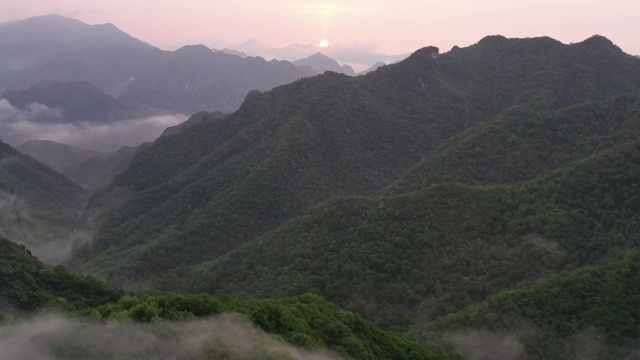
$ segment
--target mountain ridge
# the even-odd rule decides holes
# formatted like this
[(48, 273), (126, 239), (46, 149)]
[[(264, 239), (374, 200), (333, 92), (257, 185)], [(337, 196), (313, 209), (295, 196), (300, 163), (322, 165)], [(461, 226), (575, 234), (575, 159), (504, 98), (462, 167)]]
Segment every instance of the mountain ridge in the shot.
[(123, 32), (113, 25), (89, 25), (77, 20), (53, 14), (45, 16), (34, 17), (2, 24), (0, 28), (0, 47), (2, 51), (0, 57), (0, 74), (7, 71), (17, 70), (35, 64), (41, 59), (52, 55), (58, 52), (69, 52), (98, 46), (103, 47), (126, 46), (134, 48), (150, 48), (151, 45), (134, 38)]
[(107, 154), (101, 153), (91, 150), (81, 148), (48, 140), (30, 140), (15, 148), (24, 154), (28, 155), (62, 174), (68, 167), (76, 165), (92, 157), (97, 156), (105, 157)]
[(293, 64), (299, 67), (309, 67), (319, 74), (321, 74), (327, 71), (331, 71), (345, 74), (351, 76), (355, 76), (356, 74), (352, 67), (346, 64), (341, 65), (335, 60), (325, 55), (320, 52), (318, 52), (305, 58), (293, 61)]
[(62, 121), (75, 123), (85, 121), (99, 123), (107, 123), (126, 118), (134, 118), (141, 115), (141, 112), (126, 106), (117, 100), (107, 95), (91, 82), (81, 81), (64, 82), (47, 80), (43, 81), (25, 90), (13, 90), (5, 91), (1, 95), (17, 108), (24, 109), (33, 104), (41, 104), (53, 109), (62, 111), (60, 116), (42, 119), (46, 121)]
[(17, 241), (28, 246), (39, 256), (49, 262), (58, 263), (70, 260), (72, 253), (72, 249), (84, 234), (76, 231), (82, 210), (89, 196), (86, 190), (54, 170), (0, 141), (0, 207), (2, 211), (0, 218), (0, 236), (10, 236)]
[[(143, 274), (142, 264), (156, 262), (142, 254), (152, 249), (175, 254), (175, 259), (158, 259), (154, 273), (170, 268), (172, 263), (198, 262), (207, 257), (217, 256), (301, 213), (312, 206), (336, 196), (368, 195), (388, 185), (446, 139), (492, 119), (506, 108), (521, 104), (545, 111), (555, 107), (573, 104), (578, 97), (584, 102), (604, 96), (638, 90), (640, 63), (633, 57), (617, 52), (609, 53), (607, 68), (600, 58), (584, 57), (585, 53), (608, 48), (608, 44), (564, 45), (546, 38), (509, 40), (501, 37), (487, 37), (471, 47), (442, 54), (434, 47), (427, 47), (417, 51), (404, 61), (358, 78), (332, 73), (301, 80), (265, 93), (249, 92), (239, 111), (222, 119), (202, 122), (180, 133), (161, 139), (134, 158), (129, 169), (118, 176), (106, 192), (133, 199), (122, 212), (106, 217), (104, 239), (98, 241), (98, 249), (120, 249), (142, 259), (124, 279)], [(187, 153), (174, 151), (187, 138), (190, 147)], [(611, 72), (614, 85), (608, 83), (603, 71)], [(164, 214), (171, 214), (171, 220), (157, 222)], [(188, 254), (177, 251), (176, 246), (189, 248)], [(573, 68), (578, 59), (584, 63), (580, 69)], [(508, 69), (501, 82), (493, 80)], [(470, 68), (487, 73), (470, 74)], [(534, 90), (547, 96), (530, 96)], [(486, 96), (488, 89), (493, 89), (491, 98)], [(148, 214), (145, 205), (155, 208)], [(579, 74), (579, 82), (569, 81)], [(143, 240), (150, 234), (154, 241)], [(549, 71), (545, 77), (538, 71)], [(554, 73), (556, 67), (565, 71)], [(187, 224), (177, 219), (188, 219)]]

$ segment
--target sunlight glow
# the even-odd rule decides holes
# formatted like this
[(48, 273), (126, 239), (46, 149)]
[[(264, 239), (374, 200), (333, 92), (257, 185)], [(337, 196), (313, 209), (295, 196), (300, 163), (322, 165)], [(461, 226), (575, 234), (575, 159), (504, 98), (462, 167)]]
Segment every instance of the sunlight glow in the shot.
[(330, 44), (328, 40), (324, 39), (320, 41), (319, 45), (321, 48), (325, 48), (329, 46)]
[(310, 17), (318, 20), (324, 24), (328, 24), (343, 21), (348, 16), (357, 16), (373, 12), (373, 8), (360, 6), (356, 7), (324, 2), (313, 2), (310, 3), (295, 5), (296, 12), (301, 16)]

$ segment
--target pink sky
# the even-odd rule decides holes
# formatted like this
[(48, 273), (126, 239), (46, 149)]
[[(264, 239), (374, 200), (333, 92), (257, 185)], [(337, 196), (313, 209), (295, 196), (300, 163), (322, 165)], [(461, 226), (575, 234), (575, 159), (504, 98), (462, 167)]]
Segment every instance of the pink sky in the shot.
[(270, 46), (284, 47), (290, 44), (317, 44), (325, 38), (335, 47), (347, 47), (390, 54), (408, 53), (427, 45), (435, 45), (446, 51), (454, 45), (467, 46), (490, 34), (500, 34), (510, 37), (550, 36), (566, 43), (579, 42), (595, 34), (605, 35), (629, 54), (640, 54), (640, 0), (389, 0), (351, 1), (329, 0), (305, 1), (281, 0), (0, 0), (0, 22), (54, 13), (72, 17), (91, 24), (110, 22), (132, 35), (162, 48), (174, 48), (186, 44), (200, 43), (219, 48), (253, 39)]

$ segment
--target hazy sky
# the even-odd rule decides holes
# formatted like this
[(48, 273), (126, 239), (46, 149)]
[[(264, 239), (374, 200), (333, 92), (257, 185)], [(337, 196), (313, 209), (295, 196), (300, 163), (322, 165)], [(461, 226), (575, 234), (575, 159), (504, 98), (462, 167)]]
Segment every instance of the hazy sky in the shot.
[(390, 54), (407, 53), (427, 45), (435, 45), (446, 51), (454, 45), (467, 46), (490, 34), (500, 34), (510, 37), (527, 37), (547, 35), (566, 43), (581, 41), (594, 34), (605, 35), (628, 53), (640, 55), (640, 0), (379, 0), (359, 1), (324, 0), (306, 1), (282, 0), (0, 0), (0, 22), (9, 20), (54, 13), (76, 18), (90, 24), (110, 22), (132, 35), (162, 48), (171, 48), (190, 43), (202, 43), (218, 48), (252, 39), (269, 46), (282, 47), (292, 44), (319, 44), (322, 39), (328, 40), (333, 47), (349, 47), (366, 51)]

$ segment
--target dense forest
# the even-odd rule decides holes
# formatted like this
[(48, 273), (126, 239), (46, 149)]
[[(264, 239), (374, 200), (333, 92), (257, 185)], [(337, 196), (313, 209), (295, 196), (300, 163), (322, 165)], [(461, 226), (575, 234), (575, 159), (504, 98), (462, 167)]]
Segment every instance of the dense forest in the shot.
[[(41, 262), (22, 246), (0, 237), (0, 302), (3, 306), (0, 315), (0, 356), (11, 356), (62, 359), (118, 359), (154, 358), (235, 359), (308, 359), (312, 352), (326, 354), (317, 359), (380, 359), (462, 359), (434, 347), (423, 346), (397, 335), (383, 331), (353, 312), (346, 311), (316, 295), (310, 294), (276, 300), (239, 300), (226, 295), (215, 297), (207, 294), (191, 295), (175, 293), (162, 293), (127, 295), (105, 282), (90, 277), (73, 274), (61, 266), (51, 268)], [(124, 335), (120, 338), (93, 339), (77, 334), (62, 334), (70, 329), (106, 333), (117, 330), (134, 337), (144, 331), (145, 341), (130, 347)], [(66, 314), (66, 319), (54, 316), (29, 318), (30, 314), (45, 309), (50, 312)], [(191, 334), (186, 331), (191, 326), (196, 327), (197, 336), (205, 338), (190, 345), (183, 344)], [(31, 353), (20, 344), (26, 341), (43, 348)], [(39, 327), (35, 333), (24, 332), (24, 322), (30, 322)], [(224, 332), (240, 332), (237, 338), (223, 338)], [(173, 343), (172, 350), (159, 345), (163, 342)], [(260, 335), (260, 331), (272, 335)]]
[[(637, 331), (640, 324), (640, 297), (637, 292), (640, 282), (640, 254), (637, 249), (620, 251), (606, 260), (589, 267), (573, 271), (550, 275), (528, 287), (505, 291), (491, 297), (479, 304), (471, 306), (459, 313), (442, 318), (421, 330), (421, 337), (440, 336), (447, 333), (451, 334), (460, 329), (467, 338), (477, 336), (475, 345), (481, 348), (480, 340), (488, 334), (500, 334), (505, 340), (511, 335), (512, 341), (517, 337), (521, 354), (526, 353), (533, 358), (570, 358), (635, 359), (638, 355)], [(467, 348), (468, 353), (477, 349)]]
[[(50, 207), (44, 214), (73, 214), (68, 226), (88, 233), (85, 243), (74, 245), (69, 268), (115, 285), (41, 264), (24, 248), (3, 240), (7, 255), (2, 270), (8, 281), (2, 295), (12, 310), (1, 317), (6, 324), (18, 323), (25, 312), (52, 308), (75, 321), (127, 327), (133, 323), (137, 333), (181, 343), (182, 330), (222, 323), (267, 332), (267, 343), (286, 343), (286, 350), (263, 345), (241, 352), (219, 338), (202, 340), (196, 353), (214, 358), (267, 358), (435, 359), (440, 358), (498, 359), (637, 358), (640, 324), (638, 276), (640, 230), (640, 59), (626, 54), (602, 35), (569, 46), (549, 38), (510, 39), (492, 35), (471, 46), (442, 53), (435, 47), (422, 48), (403, 61), (357, 77), (329, 72), (263, 92), (250, 91), (239, 110), (231, 114), (201, 113), (130, 154), (104, 185), (90, 194), (51, 172), (53, 193), (66, 198), (60, 211)], [(121, 355), (109, 345), (70, 343), (65, 339), (52, 349), (58, 358), (112, 358)], [(19, 184), (15, 169), (2, 165), (0, 178)], [(5, 153), (30, 165), (7, 146)]]
[[(638, 247), (640, 167), (640, 60), (624, 53), (607, 39), (599, 36), (568, 46), (549, 38), (518, 39), (490, 36), (467, 48), (455, 48), (443, 55), (434, 46), (419, 50), (404, 61), (355, 78), (333, 73), (297, 81), (264, 93), (250, 92), (239, 111), (225, 117), (198, 115), (189, 127), (173, 132), (140, 151), (108, 187), (95, 192), (88, 207), (92, 218), (101, 221), (95, 244), (81, 255), (79, 266), (121, 284), (191, 292), (228, 293), (245, 298), (297, 296), (312, 291), (386, 328), (407, 333), (422, 341), (434, 341), (467, 354), (435, 325), (514, 289), (528, 289), (552, 274), (587, 270), (621, 251)], [(540, 342), (519, 342), (529, 358), (565, 358), (570, 350), (560, 343), (576, 333), (556, 337), (557, 343), (538, 351)], [(629, 352), (635, 339), (630, 332), (600, 341), (605, 355)], [(578, 329), (600, 328), (599, 319), (587, 318)], [(559, 313), (558, 322), (571, 314)]]

